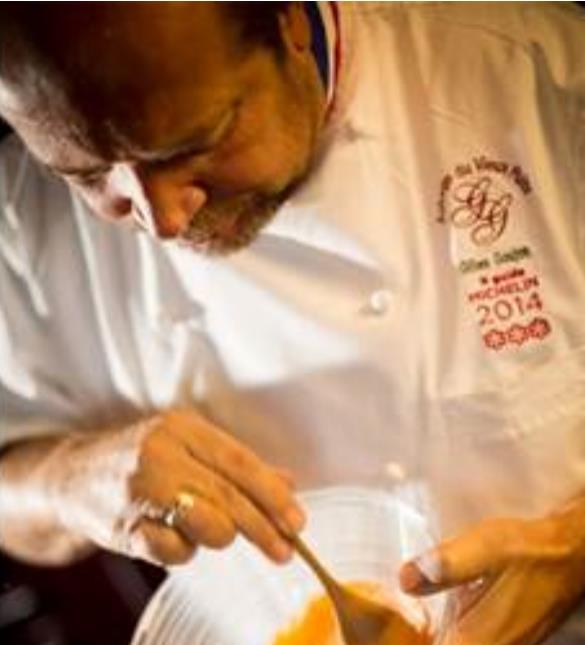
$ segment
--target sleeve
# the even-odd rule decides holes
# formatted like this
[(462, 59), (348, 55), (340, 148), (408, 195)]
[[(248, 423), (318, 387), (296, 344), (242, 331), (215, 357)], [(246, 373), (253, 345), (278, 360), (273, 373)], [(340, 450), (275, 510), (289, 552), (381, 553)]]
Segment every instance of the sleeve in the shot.
[(46, 196), (45, 184), (48, 180), (33, 163), (23, 145), (13, 135), (0, 143), (0, 447), (12, 442), (31, 437), (66, 431), (66, 420), (70, 412), (56, 394), (59, 389), (59, 369), (52, 372), (38, 368), (49, 360), (53, 360), (50, 336), (51, 318), (48, 297), (41, 278), (42, 272), (44, 237), (41, 214), (43, 201)]
[(176, 403), (192, 379), (193, 369), (185, 358), (185, 349), (191, 338), (191, 327), (157, 315), (164, 308), (180, 318), (184, 310), (188, 316), (194, 306), (183, 290), (163, 251), (153, 241), (120, 230), (91, 216), (64, 182), (50, 176), (26, 151), (18, 139), (11, 137), (0, 144), (0, 446), (16, 440), (73, 430), (78, 431), (129, 422), (153, 410)]

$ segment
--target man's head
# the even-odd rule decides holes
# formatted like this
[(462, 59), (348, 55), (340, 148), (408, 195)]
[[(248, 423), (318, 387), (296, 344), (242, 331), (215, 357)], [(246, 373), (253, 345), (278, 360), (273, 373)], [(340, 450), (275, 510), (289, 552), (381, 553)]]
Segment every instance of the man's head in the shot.
[(310, 28), (302, 3), (7, 3), (0, 11), (0, 113), (11, 123), (35, 156), (74, 186), (98, 214), (114, 219), (131, 217), (160, 237), (186, 239), (201, 251), (225, 253), (248, 243), (285, 195), (306, 172), (324, 115), (324, 95), (311, 49)]

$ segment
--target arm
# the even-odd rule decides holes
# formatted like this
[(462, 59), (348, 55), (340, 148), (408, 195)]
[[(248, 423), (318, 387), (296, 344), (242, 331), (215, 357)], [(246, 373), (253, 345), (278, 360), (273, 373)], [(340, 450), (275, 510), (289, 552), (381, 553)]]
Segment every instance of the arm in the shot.
[(89, 553), (94, 547), (89, 540), (66, 529), (59, 519), (54, 506), (55, 475), (51, 467), (70, 437), (53, 437), (13, 444), (2, 452), (0, 458), (0, 546), (11, 556), (31, 563), (43, 565), (66, 565)]
[[(304, 520), (288, 476), (265, 463), (249, 449), (190, 409), (165, 412), (126, 427), (72, 434), (62, 438), (45, 439), (17, 444), (7, 450), (1, 460), (0, 497), (0, 545), (12, 554), (27, 560), (49, 564), (66, 563), (87, 552), (91, 544), (160, 564), (176, 564), (189, 560), (199, 544), (214, 548), (224, 548), (240, 532), (276, 562), (288, 560), (292, 549), (279, 531), (299, 531)], [(193, 504), (181, 512), (176, 525), (168, 526), (163, 520), (165, 513), (182, 493), (187, 493)]]

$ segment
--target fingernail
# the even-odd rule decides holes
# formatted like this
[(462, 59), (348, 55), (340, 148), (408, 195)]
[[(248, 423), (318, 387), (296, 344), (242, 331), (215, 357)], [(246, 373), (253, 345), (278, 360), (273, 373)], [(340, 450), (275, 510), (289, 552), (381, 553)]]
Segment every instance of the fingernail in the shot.
[(422, 574), (414, 562), (408, 562), (401, 567), (399, 576), (400, 578), (400, 585), (403, 591), (407, 593), (419, 593), (424, 586), (429, 584), (429, 582)]
[(293, 553), (292, 548), (290, 545), (283, 541), (275, 541), (271, 547), (271, 554), (274, 560), (278, 563), (283, 564), (287, 562), (291, 559)]
[(289, 528), (296, 532), (301, 531), (304, 527), (306, 523), (306, 516), (304, 512), (298, 507), (290, 507), (286, 512), (284, 518)]
[(440, 564), (434, 555), (427, 553), (403, 565), (400, 572), (400, 583), (403, 590), (408, 593), (421, 594), (431, 593), (437, 590), (437, 586), (440, 581)]

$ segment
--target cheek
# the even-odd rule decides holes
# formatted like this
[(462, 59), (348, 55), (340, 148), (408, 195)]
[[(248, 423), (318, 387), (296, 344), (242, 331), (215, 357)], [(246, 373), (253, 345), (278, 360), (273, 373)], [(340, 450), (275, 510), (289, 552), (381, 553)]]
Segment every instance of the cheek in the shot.
[(236, 191), (245, 191), (251, 189), (281, 190), (305, 168), (308, 152), (302, 133), (284, 128), (274, 128), (263, 136), (250, 142), (238, 149), (232, 149), (217, 155), (210, 166), (209, 182)]
[(209, 165), (205, 165), (205, 179), (212, 186), (236, 192), (256, 189), (274, 193), (284, 188), (305, 169), (310, 151), (310, 136), (305, 105), (291, 111), (289, 95), (283, 95), (283, 89), (274, 89), (270, 92), (251, 93), (247, 96), (239, 113), (236, 127), (224, 146), (220, 146), (209, 160)]

